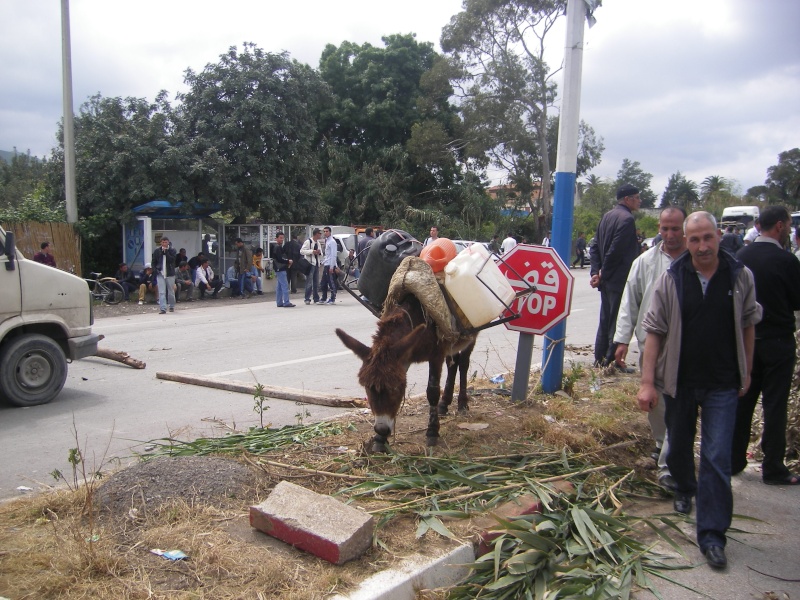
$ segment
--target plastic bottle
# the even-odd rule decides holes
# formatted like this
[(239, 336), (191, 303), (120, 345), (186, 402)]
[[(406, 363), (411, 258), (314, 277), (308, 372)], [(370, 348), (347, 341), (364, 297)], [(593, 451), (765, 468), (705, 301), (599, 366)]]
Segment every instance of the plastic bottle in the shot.
[(397, 269), (402, 260), (409, 256), (419, 256), (423, 245), (406, 231), (392, 229), (385, 232), (376, 238), (370, 248), (358, 281), (358, 289), (373, 305), (381, 307), (386, 298), (391, 277)]

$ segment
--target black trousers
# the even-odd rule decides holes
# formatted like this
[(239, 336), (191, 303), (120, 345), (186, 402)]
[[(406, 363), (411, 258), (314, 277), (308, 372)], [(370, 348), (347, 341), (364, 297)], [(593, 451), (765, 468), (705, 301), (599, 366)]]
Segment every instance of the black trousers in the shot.
[(609, 289), (604, 287), (600, 289), (601, 299), (600, 318), (596, 337), (594, 353), (595, 358), (595, 362), (603, 366), (613, 363), (616, 346), (613, 342), (618, 312), (620, 307), (623, 290)]
[(746, 451), (750, 440), (752, 419), (759, 396), (761, 394), (764, 423), (761, 446), (764, 456), (762, 464), (762, 479), (782, 479), (790, 473), (784, 462), (786, 447), (787, 406), (795, 364), (795, 341), (794, 336), (774, 339), (756, 339), (751, 384), (747, 393), (738, 400), (737, 415), (732, 448), (732, 473), (741, 472), (747, 465)]

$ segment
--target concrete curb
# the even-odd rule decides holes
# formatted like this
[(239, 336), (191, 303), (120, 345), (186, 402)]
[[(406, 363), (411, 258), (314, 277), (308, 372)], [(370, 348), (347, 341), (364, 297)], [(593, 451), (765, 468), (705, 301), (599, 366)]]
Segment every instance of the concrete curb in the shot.
[(462, 565), (474, 562), (475, 556), (472, 544), (464, 544), (441, 556), (432, 558), (428, 556), (416, 555), (406, 560), (398, 567), (380, 572), (362, 582), (358, 588), (347, 594), (334, 596), (331, 600), (415, 600), (418, 589), (431, 589), (456, 584), (468, 575), (469, 569)]

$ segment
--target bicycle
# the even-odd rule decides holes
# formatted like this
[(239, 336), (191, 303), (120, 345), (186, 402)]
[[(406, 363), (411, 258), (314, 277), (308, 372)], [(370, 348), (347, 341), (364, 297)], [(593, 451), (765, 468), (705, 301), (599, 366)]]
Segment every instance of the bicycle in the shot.
[(93, 300), (98, 300), (106, 303), (110, 305), (117, 305), (124, 297), (124, 288), (112, 277), (101, 278), (102, 273), (92, 272), (89, 278), (84, 278), (89, 288)]

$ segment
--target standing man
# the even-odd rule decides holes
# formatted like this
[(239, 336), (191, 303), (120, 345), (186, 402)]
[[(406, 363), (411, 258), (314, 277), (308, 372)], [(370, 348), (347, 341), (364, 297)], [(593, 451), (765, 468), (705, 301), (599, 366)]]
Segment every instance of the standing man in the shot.
[[(750, 384), (756, 323), (761, 319), (761, 309), (755, 299), (755, 288), (752, 273), (731, 254), (720, 252), (716, 221), (709, 212), (695, 212), (686, 219), (684, 227), (688, 252), (679, 257), (657, 281), (642, 327), (647, 334), (642, 369), (642, 377), (637, 399), (642, 410), (653, 410), (660, 399), (657, 388), (661, 390), (666, 404), (666, 421), (670, 446), (667, 462), (675, 484), (674, 509), (683, 515), (691, 512), (693, 494), (697, 496), (696, 530), (698, 543), (710, 566), (723, 569), (728, 563), (725, 554), (726, 532), (731, 523), (733, 504), (730, 455), (739, 396), (745, 393)], [(699, 475), (695, 475), (694, 445), (699, 408), (702, 412)]]
[(45, 241), (40, 244), (40, 252), (34, 254), (33, 259), (36, 262), (50, 266), (56, 269), (56, 264), (55, 259), (51, 252), (51, 247), (49, 242)]
[[(663, 240), (649, 251), (642, 254), (633, 261), (623, 293), (613, 338), (616, 345), (615, 360), (618, 369), (627, 371), (626, 358), (631, 338), (635, 334), (639, 350), (639, 365), (641, 370), (646, 335), (642, 327), (642, 321), (649, 307), (655, 283), (670, 266), (686, 249), (683, 227), (685, 216), (684, 209), (677, 207), (667, 207), (659, 214), (659, 231)], [(668, 444), (666, 438), (665, 414), (663, 398), (659, 395), (658, 402), (653, 406), (645, 406), (656, 448), (653, 456), (659, 467), (658, 479), (660, 484), (670, 492), (674, 487), (674, 482), (671, 477), (667, 466)]]
[(584, 232), (580, 232), (578, 238), (576, 242), (576, 258), (573, 262), (571, 266), (575, 267), (576, 263), (580, 263), (580, 268), (583, 269), (585, 265), (585, 261), (587, 244)]
[(791, 215), (785, 206), (772, 205), (765, 208), (760, 215), (761, 233), (753, 242), (739, 251), (737, 258), (752, 271), (755, 280), (756, 298), (763, 309), (763, 318), (755, 329), (755, 350), (751, 385), (746, 394), (739, 399), (732, 453), (732, 471), (735, 475), (747, 467), (747, 449), (750, 439), (752, 417), (760, 394), (763, 408), (763, 430), (761, 440), (763, 455), (761, 474), (763, 483), (773, 485), (799, 485), (800, 478), (789, 471), (785, 464), (787, 416), (787, 406), (795, 364), (795, 311), (800, 310), (800, 261), (785, 249), (791, 232)]
[(735, 255), (744, 245), (740, 236), (734, 232), (734, 226), (730, 224), (727, 228), (720, 241), (720, 247), (730, 252)]
[(548, 231), (547, 235), (543, 238), (542, 245), (542, 246), (547, 247), (549, 247), (551, 242), (551, 231)]
[(246, 298), (250, 298), (252, 294), (252, 286), (249, 286), (249, 291), (245, 292), (246, 287), (245, 280), (247, 278), (249, 284), (251, 279), (252, 271), (251, 267), (252, 263), (252, 254), (246, 246), (241, 238), (235, 238), (236, 256), (234, 264), (236, 268), (236, 273), (238, 278), (240, 294)]
[(320, 246), (319, 240), (321, 236), (321, 232), (319, 228), (315, 228), (312, 232), (312, 236), (303, 243), (300, 252), (312, 266), (306, 277), (306, 281), (304, 293), (304, 301), (307, 306), (312, 303), (312, 291), (314, 304), (322, 304), (319, 294), (318, 285), (318, 275), (320, 264), (320, 257), (322, 253)]
[(489, 243), (489, 249), (493, 254), (498, 255), (500, 254), (500, 247), (499, 236), (498, 234), (494, 234), (491, 241)]
[(503, 241), (501, 245), (501, 253), (506, 254), (517, 245), (517, 241), (513, 236), (511, 232), (508, 232), (507, 237)]
[(296, 307), (290, 302), (289, 293), (288, 270), (294, 261), (288, 256), (287, 248), (284, 244), (285, 235), (280, 230), (277, 234), (272, 256), (277, 279), (276, 294), (276, 303), (278, 307)]
[(617, 191), (616, 196), (618, 205), (603, 216), (598, 226), (594, 244), (590, 245), (590, 286), (599, 289), (601, 296), (600, 316), (594, 349), (595, 365), (600, 366), (608, 366), (614, 364), (615, 347), (613, 340), (618, 312), (626, 280), (632, 263), (640, 253), (640, 248), (637, 238), (633, 212), (639, 209), (641, 202), (638, 189), (631, 184), (624, 184)]
[[(297, 265), (301, 255), (300, 251), (301, 245), (297, 238), (297, 234), (290, 234), (290, 240), (286, 243), (285, 253), (286, 257), (292, 260), (292, 265)], [(290, 293), (297, 293), (297, 282), (299, 271), (297, 268), (290, 268), (287, 272), (287, 276), (290, 286)]]
[(757, 217), (754, 221), (754, 226), (747, 230), (743, 240), (743, 245), (750, 245), (760, 234), (761, 230), (760, 217)]
[[(322, 304), (334, 305), (336, 296), (337, 284), (336, 285), (337, 269), (337, 248), (335, 240), (332, 236), (330, 227), (324, 227), (323, 232), (325, 239), (325, 246), (323, 268), (321, 283), (322, 293)], [(328, 291), (330, 291), (330, 299), (328, 299)], [(431, 229), (432, 234), (435, 227)]]
[(436, 241), (439, 237), (439, 231), (438, 226), (432, 226), (430, 229), (430, 237), (426, 238), (423, 244), (423, 248), (424, 247)]
[(364, 265), (367, 257), (368, 251), (375, 239), (372, 227), (366, 227), (364, 233), (364, 237), (359, 240), (357, 246), (357, 259), (359, 271), (363, 270)]
[(160, 307), (159, 314), (166, 314), (167, 310), (167, 299), (169, 303), (169, 311), (174, 313), (175, 301), (175, 263), (176, 251), (170, 247), (169, 237), (162, 237), (159, 247), (153, 252), (152, 263), (156, 277), (156, 282), (158, 290), (159, 304)]

